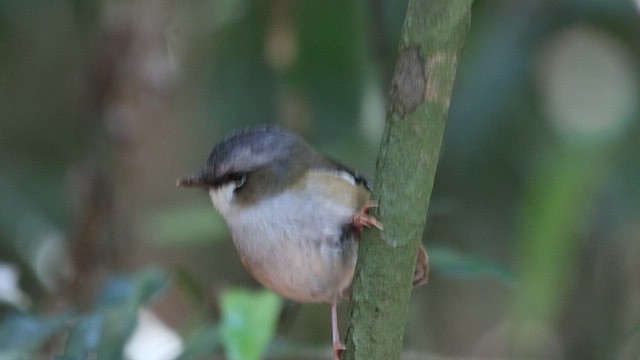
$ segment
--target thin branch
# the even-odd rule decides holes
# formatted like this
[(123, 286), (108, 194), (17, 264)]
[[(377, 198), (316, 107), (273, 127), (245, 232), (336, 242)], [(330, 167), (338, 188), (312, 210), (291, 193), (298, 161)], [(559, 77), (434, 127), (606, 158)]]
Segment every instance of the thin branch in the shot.
[(379, 156), (373, 198), (379, 202), (379, 218), (385, 226), (384, 232), (367, 231), (361, 241), (357, 268), (353, 284), (352, 310), (345, 357), (351, 360), (400, 359), (417, 250), (421, 240), (431, 193), (458, 60), (470, 22), (470, 11), (472, 0), (410, 0), (400, 42), (400, 49), (395, 71), (389, 91), (387, 119)]

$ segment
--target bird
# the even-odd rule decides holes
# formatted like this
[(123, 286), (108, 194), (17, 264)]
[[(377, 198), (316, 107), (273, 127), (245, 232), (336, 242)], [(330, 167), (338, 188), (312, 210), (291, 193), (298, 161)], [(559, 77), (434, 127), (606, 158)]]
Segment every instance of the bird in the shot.
[[(227, 223), (234, 245), (245, 268), (260, 284), (285, 298), (299, 302), (327, 303), (331, 305), (332, 335), (334, 358), (338, 360), (345, 347), (341, 341), (338, 326), (337, 305), (340, 300), (350, 295), (350, 287), (355, 269), (359, 242), (364, 226), (383, 230), (383, 225), (368, 211), (377, 204), (370, 200), (371, 184), (363, 176), (339, 162), (319, 152), (299, 136), (276, 125), (244, 129), (227, 135), (214, 147), (201, 171), (177, 181), (177, 187), (198, 187), (206, 190), (214, 206)], [(428, 278), (428, 258), (424, 247), (419, 248), (413, 282), (415, 286), (425, 283)]]

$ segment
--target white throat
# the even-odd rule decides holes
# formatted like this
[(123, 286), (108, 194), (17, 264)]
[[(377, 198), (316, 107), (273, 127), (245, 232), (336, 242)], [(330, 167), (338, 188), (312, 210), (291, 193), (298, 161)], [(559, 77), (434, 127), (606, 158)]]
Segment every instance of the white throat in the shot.
[(225, 219), (228, 219), (235, 209), (234, 200), (234, 196), (235, 184), (233, 182), (214, 188), (209, 189), (209, 196), (214, 206)]

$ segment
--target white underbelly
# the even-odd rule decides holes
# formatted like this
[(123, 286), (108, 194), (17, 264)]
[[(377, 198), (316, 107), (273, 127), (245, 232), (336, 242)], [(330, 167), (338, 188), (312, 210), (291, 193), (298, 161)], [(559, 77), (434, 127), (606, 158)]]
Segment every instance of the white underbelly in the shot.
[(342, 204), (329, 203), (322, 198), (314, 197), (302, 197), (298, 194), (280, 194), (237, 211), (226, 209), (227, 213), (221, 212), (226, 219), (232, 233), (235, 245), (246, 267), (261, 284), (287, 298), (305, 302), (334, 302), (351, 283), (357, 255), (357, 241), (351, 236), (344, 237), (343, 225), (350, 224), (355, 209)]

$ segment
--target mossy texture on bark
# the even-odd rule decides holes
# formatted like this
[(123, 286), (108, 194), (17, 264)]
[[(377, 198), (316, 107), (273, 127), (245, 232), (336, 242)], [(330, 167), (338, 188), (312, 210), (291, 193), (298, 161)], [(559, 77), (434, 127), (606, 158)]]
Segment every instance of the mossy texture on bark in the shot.
[(342, 358), (353, 360), (400, 359), (411, 290), (411, 285), (417, 250), (421, 240), (431, 193), (458, 60), (469, 26), (472, 0), (410, 0), (400, 40), (400, 49), (395, 71), (388, 94), (386, 125), (379, 154), (372, 199), (379, 202), (378, 218), (384, 225), (384, 231), (365, 231), (360, 246), (358, 263), (353, 283), (352, 309), (347, 338), (347, 350)]

